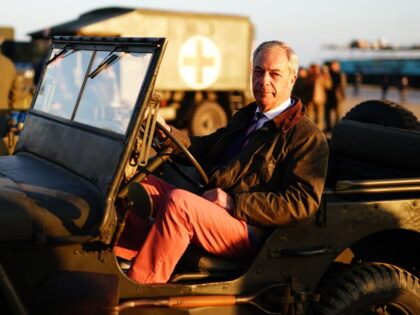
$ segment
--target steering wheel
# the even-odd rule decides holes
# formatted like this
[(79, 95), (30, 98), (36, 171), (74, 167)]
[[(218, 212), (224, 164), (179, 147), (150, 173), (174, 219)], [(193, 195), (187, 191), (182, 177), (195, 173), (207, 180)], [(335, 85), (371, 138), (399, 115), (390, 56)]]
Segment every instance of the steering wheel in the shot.
[[(157, 155), (150, 159), (146, 166), (138, 174), (133, 177), (119, 190), (118, 195), (119, 198), (123, 198), (127, 197), (129, 191), (130, 185), (141, 182), (147, 175), (151, 173), (170, 158), (170, 154), (172, 153), (172, 148), (164, 148), (158, 152)], [(202, 167), (195, 158), (183, 144), (176, 138), (164, 127), (158, 122), (156, 122), (156, 127), (164, 133), (181, 151), (184, 155), (191, 163), (195, 167), (199, 174), (205, 185), (207, 185), (209, 181), (207, 175)], [(179, 170), (178, 171), (183, 174), (184, 178), (190, 177)]]
[(156, 125), (158, 129), (162, 131), (165, 135), (167, 137), (180, 149), (184, 156), (188, 159), (198, 172), (205, 185), (207, 185), (209, 181), (207, 176), (204, 170), (197, 160), (195, 158), (183, 144), (173, 135), (164, 127), (158, 122), (156, 122)]

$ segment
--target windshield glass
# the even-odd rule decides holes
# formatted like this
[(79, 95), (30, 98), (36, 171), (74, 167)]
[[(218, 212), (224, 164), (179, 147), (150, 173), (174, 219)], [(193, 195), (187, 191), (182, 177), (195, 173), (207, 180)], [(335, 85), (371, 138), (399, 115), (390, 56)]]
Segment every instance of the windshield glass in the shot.
[[(72, 115), (84, 78), (88, 66), (93, 52), (85, 51), (69, 51), (49, 63), (46, 73), (39, 89), (34, 109), (65, 118), (70, 119)], [(54, 49), (51, 56), (54, 56), (60, 52), (60, 49)]]
[[(121, 134), (125, 134), (149, 65), (153, 53), (113, 52), (111, 55), (109, 51), (88, 51), (64, 49), (53, 49), (44, 78), (42, 82), (33, 108), (40, 111), (62, 118), (76, 121), (80, 123)], [(87, 71), (94, 71), (99, 69), (94, 76), (87, 76)], [(92, 58), (94, 58), (92, 65), (89, 67)], [(82, 83), (86, 80), (86, 84)]]
[[(100, 128), (105, 129), (122, 134), (126, 132), (135, 104), (151, 59), (152, 54), (115, 52), (116, 61), (103, 68), (94, 76), (87, 79), (86, 86), (75, 116), (74, 120)], [(108, 56), (109, 52), (97, 52), (92, 69), (96, 69), (103, 60)]]

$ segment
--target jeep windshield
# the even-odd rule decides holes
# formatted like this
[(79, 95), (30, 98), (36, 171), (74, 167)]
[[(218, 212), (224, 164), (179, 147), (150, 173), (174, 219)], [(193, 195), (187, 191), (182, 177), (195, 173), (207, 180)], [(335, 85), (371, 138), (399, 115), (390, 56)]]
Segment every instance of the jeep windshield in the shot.
[(124, 135), (127, 131), (136, 102), (152, 57), (152, 53), (129, 51), (116, 51), (116, 46), (110, 53), (109, 49), (105, 51), (83, 50), (69, 47), (52, 49), (44, 77), (39, 89), (33, 109), (54, 118), (70, 121)]

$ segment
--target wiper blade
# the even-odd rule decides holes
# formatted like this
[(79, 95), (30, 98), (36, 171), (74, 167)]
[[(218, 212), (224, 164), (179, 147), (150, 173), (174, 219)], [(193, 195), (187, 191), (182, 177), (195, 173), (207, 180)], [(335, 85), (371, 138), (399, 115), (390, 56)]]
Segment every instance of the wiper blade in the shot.
[(98, 67), (89, 74), (89, 77), (93, 79), (96, 76), (101, 72), (106, 69), (108, 68), (118, 60), (122, 58), (125, 54), (120, 55), (112, 54), (105, 58), (98, 66)]
[(60, 58), (64, 58), (76, 52), (76, 49), (69, 51), (68, 47), (66, 46), (63, 48), (54, 55), (51, 59), (46, 62), (46, 65), (48, 65), (57, 60)]
[(119, 56), (113, 53), (121, 46), (117, 44), (104, 59), (97, 67), (96, 69), (91, 72), (88, 76), (88, 77), (93, 79), (96, 76), (102, 71), (108, 68), (114, 63), (118, 60), (125, 56), (125, 52), (122, 52)]
[(67, 46), (66, 46), (63, 48), (54, 55), (51, 59), (47, 61), (46, 65), (48, 65), (56, 60), (63, 55), (68, 51)]

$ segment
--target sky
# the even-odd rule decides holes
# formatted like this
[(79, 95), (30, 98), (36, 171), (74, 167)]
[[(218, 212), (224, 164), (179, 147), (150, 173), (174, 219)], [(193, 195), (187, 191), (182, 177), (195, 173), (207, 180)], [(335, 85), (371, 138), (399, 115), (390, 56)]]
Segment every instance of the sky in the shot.
[(0, 10), (0, 25), (15, 27), (15, 40), (29, 40), (28, 33), (77, 18), (81, 14), (97, 8), (113, 6), (170, 10), (196, 12), (233, 14), (246, 16), (250, 18), (255, 28), (255, 44), (274, 39), (284, 41), (293, 47), (299, 57), (301, 64), (305, 66), (313, 62), (322, 62), (326, 57), (325, 45), (331, 44), (344, 45), (353, 40), (357, 39), (373, 42), (380, 39), (394, 45), (406, 46), (420, 44), (420, 19), (418, 15), (420, 8), (420, 0), (353, 0), (349, 1), (337, 0), (215, 0), (208, 1), (190, 0), (117, 1), (99, 0), (63, 0), (59, 1), (43, 0), (5, 0)]

